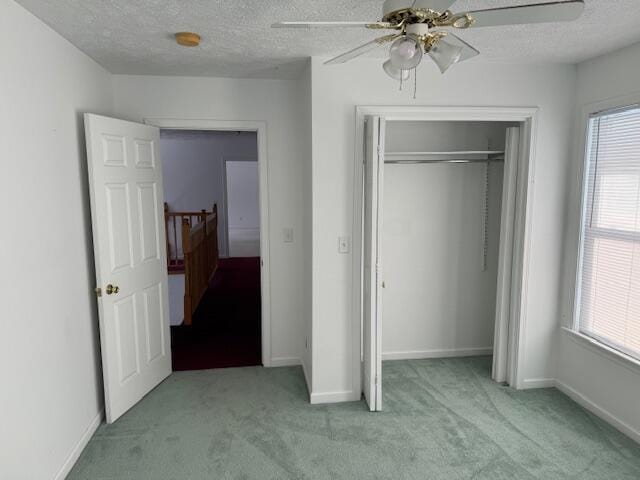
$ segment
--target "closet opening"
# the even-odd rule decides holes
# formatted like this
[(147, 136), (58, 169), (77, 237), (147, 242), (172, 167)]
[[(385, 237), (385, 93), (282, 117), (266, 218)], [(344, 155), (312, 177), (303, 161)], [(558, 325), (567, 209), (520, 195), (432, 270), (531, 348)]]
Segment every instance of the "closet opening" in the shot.
[(517, 369), (519, 336), (519, 314), (524, 223), (517, 213), (525, 207), (526, 181), (530, 124), (526, 121), (402, 119), (371, 115), (364, 118), (364, 161), (362, 165), (361, 251), (359, 258), (361, 322), (361, 353), (362, 391), (371, 410), (381, 410), (387, 366), (392, 379), (394, 370), (411, 367), (411, 361), (436, 358), (445, 371), (455, 372), (460, 367), (473, 370), (479, 375), (518, 388)]

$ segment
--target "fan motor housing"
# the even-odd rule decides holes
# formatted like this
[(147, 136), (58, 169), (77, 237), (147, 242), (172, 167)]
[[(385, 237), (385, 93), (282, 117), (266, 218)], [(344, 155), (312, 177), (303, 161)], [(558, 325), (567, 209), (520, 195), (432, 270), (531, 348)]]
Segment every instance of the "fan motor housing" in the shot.
[(425, 23), (418, 23), (416, 24), (411, 24), (406, 27), (406, 33), (421, 36), (427, 35), (429, 32), (429, 25)]

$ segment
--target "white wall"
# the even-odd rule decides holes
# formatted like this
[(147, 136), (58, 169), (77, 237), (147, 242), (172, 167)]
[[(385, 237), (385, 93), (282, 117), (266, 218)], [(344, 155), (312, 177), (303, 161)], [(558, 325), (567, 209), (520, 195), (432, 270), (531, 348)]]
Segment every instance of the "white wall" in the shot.
[[(573, 313), (573, 303), (579, 227), (581, 184), (579, 180), (584, 157), (580, 147), (580, 137), (586, 133), (578, 126), (583, 125), (582, 111), (592, 104), (610, 100), (612, 104), (640, 103), (640, 43), (578, 65), (577, 100), (574, 152), (571, 175), (567, 184), (568, 194), (565, 239), (565, 273), (563, 288), (561, 324), (567, 327), (571, 326)], [(569, 333), (562, 331), (560, 344), (557, 376), (558, 386), (588, 407), (606, 418), (640, 442), (640, 411), (637, 400), (640, 396), (640, 366), (632, 366), (616, 360), (614, 355), (608, 354), (600, 348), (575, 338)]]
[(425, 63), (420, 72), (418, 98), (413, 100), (410, 91), (399, 92), (397, 83), (384, 76), (379, 60), (363, 59), (336, 66), (324, 66), (320, 57), (312, 60), (312, 134), (313, 256), (313, 393), (320, 398), (360, 398), (359, 387), (354, 377), (354, 362), (357, 358), (352, 315), (352, 256), (338, 254), (338, 236), (353, 234), (355, 105), (430, 105), (539, 106), (539, 128), (535, 139), (536, 171), (537, 181), (533, 188), (532, 228), (529, 291), (526, 307), (527, 321), (522, 370), (524, 380), (553, 379), (555, 372), (555, 354), (561, 265), (563, 218), (556, 213), (563, 210), (574, 97), (575, 67), (563, 65), (521, 65), (483, 64), (480, 60), (459, 64), (442, 77), (434, 66)]
[(2, 306), (0, 344), (0, 409), (2, 413), (0, 445), (0, 478), (16, 480), (63, 478), (100, 420), (103, 402), (95, 294), (95, 279), (82, 114), (86, 112), (108, 114), (112, 112), (111, 78), (107, 72), (13, 1), (2, 1), (0, 5), (0, 93), (0, 145), (2, 149), (0, 181), (0, 203), (3, 207), (0, 259), (0, 302)]
[(227, 214), (224, 202), (224, 159), (232, 159), (236, 161), (257, 161), (257, 134), (253, 132), (187, 131), (175, 130), (161, 130), (160, 153), (162, 161), (165, 200), (169, 205), (171, 211), (199, 211), (203, 209), (211, 210), (213, 203), (218, 204), (219, 222), (219, 233), (218, 237), (221, 256), (228, 256), (227, 235)]
[(170, 321), (170, 325), (173, 326), (181, 325), (184, 320), (184, 303), (185, 285), (184, 274), (170, 274), (168, 277), (168, 288)]
[[(470, 164), (385, 164), (384, 179), (382, 261), (385, 286), (383, 293), (383, 330), (382, 339), (383, 359), (424, 358), (435, 356), (455, 356), (491, 353), (493, 344), (503, 168), (501, 163), (492, 163), (489, 168), (488, 249), (486, 267), (483, 271), (484, 244), (483, 227), (485, 163)], [(386, 150), (390, 152), (409, 151), (446, 151), (504, 149), (506, 124), (459, 122), (387, 122)]]
[[(302, 343), (301, 326), (306, 314), (304, 310), (304, 250), (301, 233), (305, 215), (303, 193), (303, 176), (305, 160), (304, 139), (299, 120), (303, 114), (295, 93), (299, 87), (297, 81), (145, 76), (117, 76), (113, 77), (116, 116), (135, 121), (143, 121), (145, 117), (197, 118), (221, 120), (265, 121), (267, 125), (266, 137), (268, 164), (270, 232), (261, 232), (269, 235), (270, 251), (262, 253), (269, 256), (271, 271), (271, 360), (274, 365), (300, 363)], [(284, 244), (282, 232), (286, 227), (294, 230), (294, 242)]]

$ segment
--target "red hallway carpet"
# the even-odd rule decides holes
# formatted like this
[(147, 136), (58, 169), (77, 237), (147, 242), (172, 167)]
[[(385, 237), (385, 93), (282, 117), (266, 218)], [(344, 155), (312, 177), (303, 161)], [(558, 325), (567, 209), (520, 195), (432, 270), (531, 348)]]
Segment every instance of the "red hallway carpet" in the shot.
[(192, 325), (171, 327), (172, 358), (174, 371), (261, 365), (261, 315), (260, 270), (259, 257), (221, 259), (217, 271), (194, 316)]

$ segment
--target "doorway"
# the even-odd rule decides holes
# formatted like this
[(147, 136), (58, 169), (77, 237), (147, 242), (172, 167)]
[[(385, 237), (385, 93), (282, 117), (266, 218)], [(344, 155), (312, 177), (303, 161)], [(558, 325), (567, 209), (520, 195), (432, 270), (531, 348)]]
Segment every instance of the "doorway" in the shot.
[(163, 177), (171, 323), (172, 362), (174, 371), (261, 365), (260, 259), (260, 206), (257, 131), (238, 131), (161, 129), (159, 146)]
[[(201, 131), (236, 132), (255, 132), (257, 144), (257, 164), (259, 180), (259, 243), (260, 257), (258, 261), (260, 268), (259, 274), (260, 294), (260, 324), (261, 364), (266, 367), (271, 366), (270, 290), (269, 277), (270, 273), (269, 250), (269, 207), (268, 184), (268, 168), (266, 134), (266, 123), (261, 121), (214, 120), (204, 119), (189, 119), (158, 117), (145, 117), (144, 124), (153, 125), (161, 129)], [(220, 205), (218, 209), (226, 211), (226, 205)], [(224, 263), (225, 258), (221, 258), (221, 263)]]
[(361, 355), (354, 364), (354, 375), (361, 379), (362, 390), (371, 410), (382, 410), (382, 360), (467, 356), (493, 354), (492, 379), (519, 387), (518, 367), (522, 332), (520, 310), (525, 252), (527, 188), (531, 154), (529, 140), (535, 121), (535, 109), (502, 109), (406, 107), (360, 107), (358, 111), (358, 132), (364, 148), (356, 163), (356, 232), (362, 236), (353, 243), (358, 247), (354, 253), (354, 309)]

